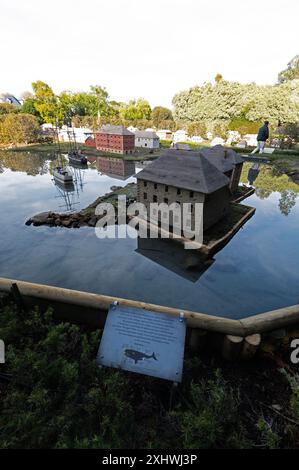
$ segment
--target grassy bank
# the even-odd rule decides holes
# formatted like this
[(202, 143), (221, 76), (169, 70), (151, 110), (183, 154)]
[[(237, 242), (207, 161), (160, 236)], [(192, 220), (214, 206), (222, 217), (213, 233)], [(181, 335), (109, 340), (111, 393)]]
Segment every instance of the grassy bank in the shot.
[[(156, 158), (160, 156), (162, 152), (160, 149), (155, 151), (151, 153), (146, 149), (138, 149), (131, 155), (126, 155), (104, 152), (99, 151), (95, 148), (87, 146), (82, 144), (78, 144), (78, 148), (81, 149), (84, 154), (89, 157), (101, 157), (118, 158), (127, 160), (132, 161), (142, 161), (151, 160)], [(34, 153), (53, 154), (58, 148), (57, 144), (30, 144), (30, 145), (14, 147), (6, 150), (2, 149), (3, 152), (17, 152), (15, 153), (26, 152)], [(63, 153), (67, 153), (69, 150), (69, 144), (66, 142), (60, 142), (60, 148)]]
[(0, 307), (0, 336), (6, 343), (6, 364), (0, 367), (0, 411), (1, 415), (0, 448), (171, 448), (276, 448), (299, 447), (299, 379), (295, 368), (290, 366), (288, 344), (274, 355), (273, 350), (261, 351), (256, 359), (250, 362), (231, 364), (207, 352), (194, 356), (187, 350), (185, 355), (183, 383), (174, 390), (169, 382), (106, 368), (100, 369), (94, 363), (102, 331), (55, 321), (51, 312), (41, 315), (37, 310), (24, 313), (17, 310), (12, 303)]

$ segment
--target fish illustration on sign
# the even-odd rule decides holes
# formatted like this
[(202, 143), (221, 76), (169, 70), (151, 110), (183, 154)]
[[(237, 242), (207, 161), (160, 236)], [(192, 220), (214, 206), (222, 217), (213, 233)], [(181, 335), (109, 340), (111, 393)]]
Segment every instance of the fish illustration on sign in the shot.
[(146, 359), (153, 359), (157, 361), (158, 360), (156, 357), (154, 351), (152, 355), (149, 355), (136, 350), (131, 349), (127, 349), (124, 351), (124, 355), (131, 359), (135, 361), (135, 364), (139, 363), (137, 362)]

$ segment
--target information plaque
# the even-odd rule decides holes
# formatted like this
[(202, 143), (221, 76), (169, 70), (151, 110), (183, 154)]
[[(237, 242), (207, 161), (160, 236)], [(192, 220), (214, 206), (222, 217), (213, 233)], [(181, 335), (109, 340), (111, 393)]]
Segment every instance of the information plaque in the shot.
[(176, 382), (181, 382), (182, 377), (186, 328), (186, 319), (162, 313), (157, 313), (147, 310), (117, 305), (112, 305), (108, 313), (97, 357), (97, 365), (111, 367), (161, 378)]

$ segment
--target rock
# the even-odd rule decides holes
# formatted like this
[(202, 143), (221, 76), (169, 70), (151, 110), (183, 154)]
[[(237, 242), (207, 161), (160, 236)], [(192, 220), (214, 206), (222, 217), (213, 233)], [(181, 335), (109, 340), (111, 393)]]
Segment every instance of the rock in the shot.
[(45, 212), (38, 214), (33, 217), (26, 222), (26, 225), (31, 225), (32, 222), (34, 226), (38, 226), (42, 225), (47, 224), (48, 218), (51, 218), (52, 214), (51, 212)]
[(54, 224), (57, 226), (61, 226), (61, 224), (62, 224), (60, 219), (58, 217), (56, 220), (55, 218)]
[(70, 227), (72, 223), (71, 220), (64, 220), (61, 222), (62, 226), (63, 226), (67, 228), (68, 228)]
[(116, 191), (120, 189), (122, 189), (122, 187), (120, 186), (112, 186), (110, 187), (111, 191)]
[(88, 225), (91, 227), (95, 227), (98, 220), (99, 219), (95, 216), (93, 216), (93, 218), (92, 216), (88, 222)]

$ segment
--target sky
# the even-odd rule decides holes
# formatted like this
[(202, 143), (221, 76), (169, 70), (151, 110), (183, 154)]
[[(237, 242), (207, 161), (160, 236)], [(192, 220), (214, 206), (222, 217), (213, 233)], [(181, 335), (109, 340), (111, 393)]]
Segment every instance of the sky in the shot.
[(91, 84), (105, 86), (112, 100), (123, 101), (141, 97), (148, 100), (152, 107), (159, 105), (170, 107), (173, 96), (180, 91), (207, 81), (213, 81), (216, 74), (220, 72), (225, 79), (245, 83), (272, 84), (276, 82), (278, 74), (299, 51), (299, 31), (298, 26), (299, 0), (76, 0), (52, 0), (45, 2), (38, 0), (0, 0), (0, 49), (1, 55), (0, 92), (9, 92), (18, 97), (25, 91), (31, 91), (31, 82), (38, 80), (46, 82), (58, 93), (64, 90), (80, 91), (88, 89)]

